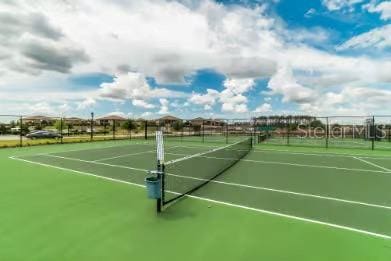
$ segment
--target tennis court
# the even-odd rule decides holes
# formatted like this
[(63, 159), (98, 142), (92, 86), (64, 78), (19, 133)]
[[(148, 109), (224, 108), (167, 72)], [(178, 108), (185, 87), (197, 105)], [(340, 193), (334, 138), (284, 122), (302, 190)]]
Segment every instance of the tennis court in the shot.
[[(120, 141), (116, 143), (84, 144), (76, 146), (60, 147), (49, 150), (32, 148), (28, 151), (18, 151), (17, 155), (9, 155), (8, 159), (16, 165), (15, 169), (23, 167), (31, 168), (31, 175), (35, 175), (39, 178), (39, 170), (46, 169), (71, 176), (76, 180), (87, 178), (91, 182), (96, 179), (109, 184), (123, 184), (130, 190), (142, 190), (132, 201), (141, 201), (145, 210), (135, 215), (150, 222), (160, 222), (160, 233), (170, 233), (164, 229), (168, 222), (185, 219), (196, 227), (198, 222), (206, 224), (212, 223), (216, 226), (220, 221), (222, 230), (229, 231), (233, 227), (224, 227), (224, 223), (231, 219), (219, 208), (226, 208), (230, 211), (240, 210), (243, 216), (250, 218), (243, 225), (245, 231), (252, 230), (252, 226), (257, 225), (257, 230), (269, 233), (267, 237), (272, 237), (269, 230), (277, 232), (281, 227), (276, 223), (271, 227), (251, 221), (250, 217), (260, 220), (266, 217), (274, 221), (283, 220), (289, 224), (284, 233), (295, 235), (308, 232), (309, 237), (305, 241), (310, 245), (311, 231), (300, 232), (295, 230), (297, 224), (312, 229), (320, 229), (324, 232), (317, 234), (318, 240), (324, 241), (323, 236), (329, 237), (328, 233), (338, 233), (338, 237), (357, 237), (363, 239), (362, 244), (367, 245), (369, 240), (378, 244), (375, 248), (378, 260), (387, 260), (391, 253), (391, 157), (385, 154), (371, 154), (366, 151), (352, 150), (345, 152), (303, 149), (299, 150), (291, 147), (285, 151), (284, 147), (258, 144), (248, 154), (222, 174), (197, 190), (173, 203), (161, 214), (155, 214), (155, 202), (147, 200), (144, 185), (147, 172), (156, 168), (156, 144), (151, 141), (140, 142)], [(202, 172), (228, 159), (224, 157), (203, 157), (208, 161), (196, 162), (191, 156), (197, 154), (204, 155), (224, 145), (217, 143), (182, 142), (168, 140), (165, 145), (165, 153), (166, 161), (184, 161), (192, 170), (181, 174), (182, 169), (177, 169), (174, 175), (168, 171), (167, 176), (175, 175), (175, 183), (170, 185), (175, 194), (175, 185), (186, 184), (202, 177)], [(193, 209), (195, 205), (205, 203), (208, 207), (197, 214), (188, 214), (185, 209)], [(207, 211), (218, 212), (224, 220), (212, 220)], [(90, 207), (86, 198), (83, 206), (87, 212)], [(316, 251), (327, 251), (327, 244)], [(299, 250), (291, 248), (289, 256)], [(151, 221), (151, 217), (164, 220), (157, 221)], [(124, 200), (121, 207), (128, 208)], [(219, 242), (220, 247), (227, 244)], [(61, 184), (57, 184), (58, 188), (61, 189)], [(168, 240), (170, 235), (164, 236)]]

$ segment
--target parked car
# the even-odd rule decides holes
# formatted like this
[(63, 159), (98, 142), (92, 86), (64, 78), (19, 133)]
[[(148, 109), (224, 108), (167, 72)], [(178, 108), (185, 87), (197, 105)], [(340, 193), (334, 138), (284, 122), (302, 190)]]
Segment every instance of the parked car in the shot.
[(34, 131), (26, 135), (26, 137), (32, 139), (49, 138), (61, 138), (61, 135), (57, 133), (52, 131), (42, 130), (37, 130), (39, 131)]

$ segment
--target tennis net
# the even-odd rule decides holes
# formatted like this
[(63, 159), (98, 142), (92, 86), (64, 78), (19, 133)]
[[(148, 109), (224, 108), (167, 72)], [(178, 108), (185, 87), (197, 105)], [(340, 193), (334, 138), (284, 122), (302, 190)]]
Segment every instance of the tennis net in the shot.
[(252, 136), (241, 141), (226, 146), (213, 149), (205, 152), (192, 155), (166, 162), (163, 167), (164, 171), (162, 189), (162, 201), (163, 205), (168, 204), (185, 195), (193, 192), (203, 186), (223, 173), (235, 164), (252, 150)]

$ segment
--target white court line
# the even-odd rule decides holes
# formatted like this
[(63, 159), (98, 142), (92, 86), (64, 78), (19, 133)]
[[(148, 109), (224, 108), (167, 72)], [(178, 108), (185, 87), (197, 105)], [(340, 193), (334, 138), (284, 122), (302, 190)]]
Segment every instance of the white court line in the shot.
[[(211, 184), (212, 183), (222, 184), (227, 185), (241, 187), (274, 192), (294, 195), (299, 196), (315, 198), (346, 203), (366, 206), (380, 208), (387, 209), (391, 210), (391, 206), (388, 206), (363, 202), (343, 199), (333, 197), (329, 197), (311, 194), (289, 191), (264, 187), (254, 186), (237, 183), (227, 182), (215, 180), (210, 180)], [(94, 164), (99, 164), (108, 166), (128, 169), (140, 171), (147, 172), (147, 170), (120, 165), (103, 163), (101, 162), (90, 161), (73, 158), (57, 156), (58, 155), (44, 155), (46, 156), (64, 159), (69, 160), (84, 162)], [(174, 176), (187, 179), (199, 180), (204, 182), (209, 180), (190, 176), (179, 175), (168, 172), (167, 175)]]
[[(391, 170), (383, 171), (378, 170), (362, 169), (347, 168), (330, 166), (320, 165), (313, 165), (294, 163), (283, 162), (267, 161), (258, 160), (244, 159), (240, 159), (240, 161), (246, 162), (261, 163), (265, 164), (284, 165), (300, 167), (317, 168), (332, 169), (348, 171), (366, 172), (375, 173), (391, 174)], [(227, 158), (211, 157), (197, 154), (191, 155), (166, 152), (166, 154), (182, 156), (187, 156), (189, 157), (181, 158), (182, 160), (191, 158), (195, 157), (199, 157), (211, 159), (226, 160), (232, 161), (233, 160), (238, 160), (234, 158)], [(172, 162), (167, 162), (167, 166), (168, 165), (170, 165), (168, 163), (175, 163), (176, 161)]]
[(47, 154), (43, 156), (45, 156), (57, 158), (61, 158), (61, 159), (77, 161), (82, 162), (95, 164), (108, 166), (112, 167), (116, 167), (121, 168), (133, 170), (147, 172), (148, 170), (137, 168), (120, 165), (110, 164), (101, 162), (91, 161), (79, 159), (67, 157), (54, 155), (50, 154)]
[(269, 188), (265, 187), (254, 186), (237, 183), (220, 181), (216, 180), (211, 180), (188, 176), (179, 175), (171, 173), (166, 173), (171, 176), (174, 176), (182, 178), (202, 181), (204, 182), (208, 181), (211, 183), (224, 184), (222, 185), (234, 186), (253, 189), (257, 190), (261, 190), (279, 193), (286, 194), (294, 195), (296, 196), (307, 197), (321, 199), (325, 200), (341, 202), (346, 203), (371, 207), (384, 209), (391, 210), (391, 206), (387, 206), (383, 205), (369, 203), (357, 201), (341, 199), (339, 198), (323, 196), (305, 193), (296, 192), (278, 189)]
[[(185, 196), (191, 198), (211, 202), (217, 204), (229, 206), (252, 211), (265, 214), (296, 220), (304, 222), (316, 224), (339, 229), (345, 230), (358, 233), (367, 235), (369, 236), (391, 240), (391, 236), (389, 235), (371, 232), (366, 230), (358, 229), (346, 226), (339, 225), (307, 218), (300, 217), (267, 210), (254, 208), (236, 204), (210, 199), (208, 198), (189, 195)], [(76, 173), (78, 174), (90, 176), (114, 182), (123, 183), (140, 187), (146, 187), (143, 185), (139, 184), (106, 177), (101, 176), (86, 172), (60, 167), (42, 163), (27, 160), (14, 157), (10, 157), (11, 159), (25, 162), (38, 165), (62, 170)]]
[(155, 150), (152, 150), (148, 151), (144, 151), (135, 153), (125, 154), (124, 154), (117, 156), (110, 157), (98, 159), (97, 160), (93, 160), (93, 162), (105, 161), (108, 160), (120, 158), (130, 156), (139, 155), (144, 154), (151, 153), (155, 152)]
[(391, 154), (389, 158), (382, 156), (368, 156), (368, 154), (358, 154), (338, 153), (320, 152), (312, 153), (298, 152), (294, 152), (290, 150), (270, 149), (259, 149), (255, 148), (254, 151), (257, 152), (279, 152), (289, 154), (309, 155), (320, 156), (328, 156), (333, 157), (333, 156), (337, 157), (344, 156), (349, 157), (360, 156), (361, 158), (378, 159), (384, 159), (391, 160)]
[(391, 170), (387, 168), (381, 166), (377, 164), (370, 162), (359, 157), (353, 157), (353, 158), (363, 162), (369, 165), (382, 169), (391, 173)]

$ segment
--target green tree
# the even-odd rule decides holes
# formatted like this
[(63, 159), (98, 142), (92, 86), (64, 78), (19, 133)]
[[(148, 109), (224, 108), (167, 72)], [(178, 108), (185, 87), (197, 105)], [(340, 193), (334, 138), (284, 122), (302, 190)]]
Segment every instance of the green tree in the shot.
[(324, 129), (324, 125), (325, 126), (320, 120), (314, 120), (310, 123), (310, 127), (315, 128), (320, 128)]
[(55, 120), (57, 121), (54, 124), (55, 129), (56, 129), (61, 132), (61, 127), (62, 129), (63, 130), (68, 128), (67, 124), (63, 121), (59, 120)]
[(172, 128), (176, 131), (178, 131), (182, 129), (184, 125), (182, 121), (176, 121), (172, 124)]
[(136, 123), (133, 121), (135, 120), (129, 119), (125, 121), (122, 125), (122, 129), (125, 129), (129, 131), (136, 129), (137, 127)]
[(0, 127), (0, 134), (6, 134), (7, 129), (5, 125), (3, 124), (1, 124)]

